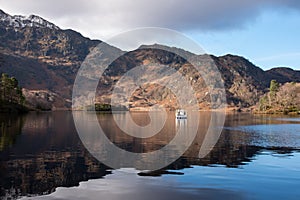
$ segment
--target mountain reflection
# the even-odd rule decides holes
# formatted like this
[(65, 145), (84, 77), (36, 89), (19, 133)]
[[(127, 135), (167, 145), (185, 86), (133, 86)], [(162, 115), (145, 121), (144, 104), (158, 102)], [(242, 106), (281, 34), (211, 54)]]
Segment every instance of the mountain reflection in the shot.
[[(76, 132), (71, 112), (53, 112), (51, 113), (30, 113), (25, 116), (15, 116), (1, 115), (0, 156), (0, 194), (3, 199), (10, 198), (15, 198), (26, 195), (48, 194), (54, 191), (57, 187), (62, 186), (67, 187), (79, 185), (79, 182), (91, 179), (101, 178), (111, 173), (111, 169), (98, 161), (88, 152), (82, 144)], [(217, 143), (212, 150), (204, 158), (199, 158), (199, 151), (211, 117), (211, 113), (203, 113), (201, 116), (201, 122), (199, 126), (198, 133), (192, 144), (185, 154), (168, 166), (163, 169), (151, 172), (143, 172), (138, 175), (145, 176), (160, 176), (166, 174), (183, 175), (182, 171), (170, 171), (193, 167), (193, 165), (206, 166), (211, 166), (222, 165), (228, 167), (239, 167), (251, 161), (257, 155), (266, 149), (271, 151), (278, 155), (289, 155), (298, 149), (286, 147), (263, 147), (249, 143), (253, 138), (248, 135), (238, 134), (234, 131), (229, 129), (224, 129)], [(113, 121), (112, 115), (108, 114), (98, 115), (98, 119), (108, 139), (120, 148), (134, 152), (150, 152), (159, 149), (168, 143), (174, 137), (177, 124), (173, 115), (170, 115), (170, 121), (166, 123), (165, 127), (154, 137), (144, 139), (138, 138), (134, 138), (122, 132)], [(288, 122), (276, 121), (262, 117), (257, 117), (247, 114), (240, 115), (228, 115), (226, 118), (225, 127), (232, 127), (251, 124), (265, 124), (272, 123), (279, 124)], [(141, 115), (148, 115), (139, 113), (132, 115), (133, 120), (140, 124), (147, 124), (148, 118)]]
[[(55, 187), (64, 186), (68, 187), (79, 185), (79, 182), (95, 178), (100, 178), (111, 173), (109, 169), (91, 156), (83, 147), (77, 135), (74, 127), (71, 113), (32, 113), (27, 115), (25, 124), (19, 121), (24, 121), (24, 116), (18, 117), (15, 116), (14, 120), (3, 120), (2, 125), (9, 127), (9, 135), (12, 141), (9, 145), (4, 146), (0, 154), (0, 178), (1, 196), (4, 200), (9, 197), (14, 198), (25, 195), (47, 194), (55, 191)], [(8, 132), (1, 132), (1, 138), (8, 137)]]

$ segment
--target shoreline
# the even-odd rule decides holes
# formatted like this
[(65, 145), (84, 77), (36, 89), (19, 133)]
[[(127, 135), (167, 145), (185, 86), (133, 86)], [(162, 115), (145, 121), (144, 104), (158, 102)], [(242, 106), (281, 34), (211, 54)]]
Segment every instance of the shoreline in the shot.
[[(300, 116), (300, 112), (289, 112), (287, 113), (275, 111), (264, 111), (264, 112), (256, 110), (254, 107), (245, 108), (231, 107), (226, 107), (222, 109), (204, 109), (194, 110), (192, 111), (205, 112), (223, 112), (226, 114), (232, 114), (245, 113), (257, 115), (271, 115), (269, 116), (276, 115), (296, 116)], [(66, 112), (79, 111), (96, 112), (110, 114), (112, 113), (112, 111), (104, 110), (86, 110), (82, 109), (62, 108), (57, 108), (50, 110), (42, 110), (30, 109), (26, 107), (18, 105), (2, 105), (2, 107), (0, 107), (0, 113), (4, 114), (7, 113), (12, 113), (21, 114), (31, 112)], [(139, 112), (141, 113), (148, 112), (151, 110), (148, 108), (139, 108), (141, 107), (127, 110), (120, 110), (120, 112)], [(176, 110), (167, 110), (167, 112), (173, 112)]]

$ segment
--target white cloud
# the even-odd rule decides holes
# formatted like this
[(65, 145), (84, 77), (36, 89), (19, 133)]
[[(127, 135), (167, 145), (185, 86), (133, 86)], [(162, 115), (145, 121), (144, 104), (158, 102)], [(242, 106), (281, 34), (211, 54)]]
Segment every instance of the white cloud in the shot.
[(224, 1), (214, 0), (163, 0), (132, 0), (128, 1), (122, 0), (91, 0), (87, 1), (83, 0), (54, 0), (50, 1), (34, 0), (0, 0), (1, 9), (11, 14), (37, 14), (53, 22), (63, 28), (71, 28), (83, 33), (83, 35), (98, 39), (106, 38), (118, 32), (133, 28), (151, 26), (169, 28), (181, 31), (189, 30), (208, 31), (235, 29), (243, 28), (254, 20), (266, 9), (270, 8), (274, 9), (289, 8), (298, 10), (300, 7), (300, 1), (294, 0), (228, 0)]

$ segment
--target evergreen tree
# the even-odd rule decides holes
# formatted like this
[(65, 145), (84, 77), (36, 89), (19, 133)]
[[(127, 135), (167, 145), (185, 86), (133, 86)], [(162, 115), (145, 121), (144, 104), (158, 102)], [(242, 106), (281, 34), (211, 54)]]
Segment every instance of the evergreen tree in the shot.
[(7, 74), (3, 73), (2, 74), (0, 78), (0, 101), (3, 103), (10, 103), (21, 104), (23, 105), (25, 101), (25, 98), (22, 92), (22, 91), (21, 87), (18, 86), (18, 80), (14, 77), (9, 77)]
[(276, 93), (278, 92), (280, 84), (279, 86), (279, 83), (275, 80), (271, 80), (270, 85), (269, 91), (270, 90), (268, 98), (269, 98), (269, 106), (272, 107), (272, 105), (276, 104), (277, 103), (277, 99), (275, 98), (277, 98)]

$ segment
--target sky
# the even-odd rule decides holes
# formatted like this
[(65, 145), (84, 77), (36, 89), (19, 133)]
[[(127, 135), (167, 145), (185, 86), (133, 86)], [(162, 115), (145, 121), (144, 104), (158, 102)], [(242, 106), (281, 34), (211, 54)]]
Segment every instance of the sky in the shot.
[(300, 70), (300, 0), (294, 0), (179, 0), (69, 0), (53, 0), (49, 1), (41, 0), (0, 0), (0, 9), (12, 15), (28, 15), (33, 14), (38, 15), (54, 23), (63, 29), (71, 28), (81, 33), (85, 36), (94, 39), (106, 40), (112, 36), (128, 30), (143, 27), (159, 27), (172, 29), (184, 34), (195, 41), (208, 53), (219, 56), (227, 54), (233, 54), (243, 56), (258, 66), (264, 69), (269, 69), (273, 67), (290, 67), (294, 69)]

